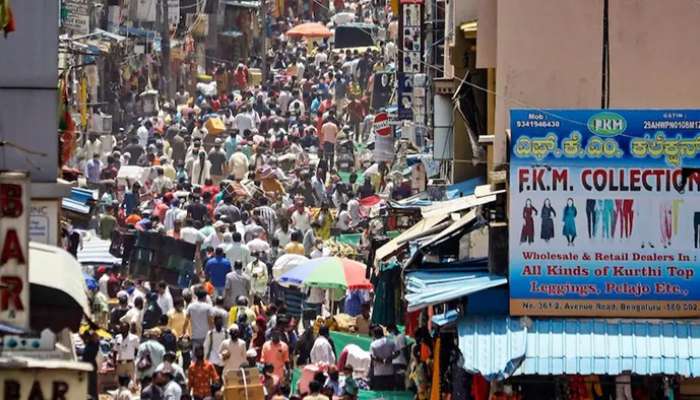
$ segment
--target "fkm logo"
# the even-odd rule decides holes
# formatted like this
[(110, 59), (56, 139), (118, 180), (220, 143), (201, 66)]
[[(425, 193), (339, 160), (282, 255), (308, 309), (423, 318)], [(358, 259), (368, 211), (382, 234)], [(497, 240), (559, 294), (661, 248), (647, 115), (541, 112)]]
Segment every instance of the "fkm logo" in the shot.
[(589, 130), (593, 133), (600, 136), (615, 136), (625, 132), (627, 125), (626, 120), (619, 114), (611, 112), (601, 112), (589, 118), (587, 125)]

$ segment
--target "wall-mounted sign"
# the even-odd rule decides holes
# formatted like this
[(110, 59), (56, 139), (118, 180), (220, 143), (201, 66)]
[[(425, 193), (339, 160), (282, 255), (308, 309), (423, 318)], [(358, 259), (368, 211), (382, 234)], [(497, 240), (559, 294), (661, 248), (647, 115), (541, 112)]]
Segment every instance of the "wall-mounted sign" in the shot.
[(700, 110), (512, 110), (511, 114), (509, 272), (511, 315), (526, 315), (656, 317), (696, 317), (700, 315), (700, 193)]
[(29, 185), (29, 179), (27, 173), (17, 172), (2, 172), (0, 176), (0, 322), (25, 329), (29, 329), (29, 289), (28, 274), (29, 258), (28, 239), (29, 235), (28, 230), (29, 209), (30, 205), (28, 193)]
[(29, 240), (50, 245), (58, 245), (58, 216), (59, 208), (57, 200), (31, 200), (29, 228)]
[(380, 112), (375, 115), (374, 119), (373, 128), (375, 135), (375, 140), (374, 157), (375, 161), (392, 161), (394, 158), (394, 144), (393, 129), (391, 125), (389, 125), (389, 118), (387, 112)]
[(90, 22), (89, 5), (88, 0), (64, 0), (62, 5), (63, 9), (62, 15), (64, 15), (63, 21), (62, 21), (64, 29), (75, 34), (88, 34), (90, 31)]

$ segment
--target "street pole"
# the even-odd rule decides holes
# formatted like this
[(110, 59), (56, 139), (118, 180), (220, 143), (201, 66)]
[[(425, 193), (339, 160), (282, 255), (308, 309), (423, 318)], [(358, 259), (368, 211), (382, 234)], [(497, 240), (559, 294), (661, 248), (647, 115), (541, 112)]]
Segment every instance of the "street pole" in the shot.
[(162, 86), (160, 94), (170, 100), (172, 96), (170, 89), (171, 88), (170, 81), (171, 74), (170, 61), (170, 43), (169, 20), (168, 0), (160, 0), (160, 7), (161, 13), (159, 23), (160, 23), (161, 43), (161, 72), (160, 70)]
[(268, 40), (267, 33), (268, 29), (267, 24), (268, 20), (267, 18), (268, 12), (272, 12), (268, 9), (268, 5), (266, 0), (261, 0), (259, 12), (261, 20), (262, 34), (262, 48), (261, 61), (262, 83), (266, 82), (268, 73), (268, 66), (266, 58), (268, 45)]

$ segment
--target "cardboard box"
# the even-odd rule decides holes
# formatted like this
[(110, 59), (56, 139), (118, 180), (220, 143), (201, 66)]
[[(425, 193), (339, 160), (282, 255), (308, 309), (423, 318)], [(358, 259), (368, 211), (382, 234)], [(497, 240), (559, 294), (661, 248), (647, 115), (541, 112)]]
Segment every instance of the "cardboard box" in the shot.
[(228, 385), (224, 387), (224, 400), (265, 400), (265, 396), (263, 386), (258, 383), (245, 386), (241, 385), (228, 386)]
[(260, 374), (257, 368), (243, 368), (241, 369), (227, 372), (224, 378), (225, 384), (227, 386), (244, 386), (257, 385), (261, 383)]

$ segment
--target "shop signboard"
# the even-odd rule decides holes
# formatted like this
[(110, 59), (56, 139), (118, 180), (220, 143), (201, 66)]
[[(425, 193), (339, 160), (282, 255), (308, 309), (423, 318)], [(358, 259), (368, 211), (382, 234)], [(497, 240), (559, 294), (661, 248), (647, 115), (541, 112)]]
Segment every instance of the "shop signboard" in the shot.
[(389, 122), (389, 118), (387, 112), (380, 112), (375, 115), (373, 123), (373, 129), (375, 138), (374, 159), (376, 161), (392, 161), (394, 158), (394, 144), (393, 129)]
[(512, 110), (511, 115), (509, 258), (510, 314), (517, 315), (650, 317), (696, 317), (700, 315), (700, 200), (700, 110)]
[(29, 239), (28, 224), (30, 209), (29, 194), (29, 179), (28, 174), (20, 172), (1, 172), (0, 177), (0, 322), (24, 329), (29, 329), (29, 286), (28, 278), (29, 254), (28, 243)]
[(64, 14), (63, 25), (64, 29), (73, 33), (74, 34), (88, 34), (90, 31), (90, 21), (89, 4), (87, 0), (64, 0), (63, 2)]
[(31, 241), (38, 242), (50, 245), (58, 245), (58, 226), (59, 204), (57, 200), (32, 200), (29, 219), (29, 237)]

